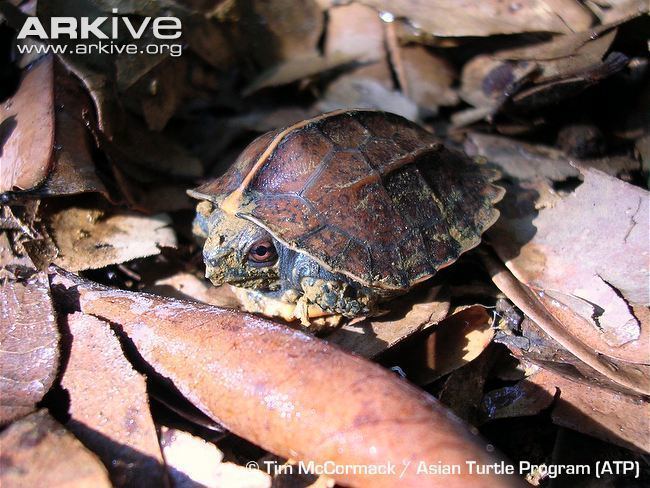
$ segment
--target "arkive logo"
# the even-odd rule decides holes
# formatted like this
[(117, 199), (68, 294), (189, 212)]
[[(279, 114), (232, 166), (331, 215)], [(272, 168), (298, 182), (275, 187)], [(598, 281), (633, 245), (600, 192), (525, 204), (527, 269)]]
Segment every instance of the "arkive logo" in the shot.
[[(43, 40), (50, 39), (111, 39), (116, 40), (126, 33), (136, 40), (140, 39), (149, 28), (154, 38), (161, 40), (169, 40), (178, 39), (182, 33), (182, 25), (179, 18), (171, 16), (155, 17), (145, 17), (140, 25), (136, 26), (127, 16), (114, 15), (110, 17), (103, 16), (94, 18), (84, 17), (54, 16), (50, 18), (49, 33), (38, 17), (28, 17), (18, 34), (18, 39), (25, 39), (29, 37), (35, 37)], [(118, 9), (114, 8), (111, 13), (118, 14)], [(109, 35), (102, 28), (109, 30)]]

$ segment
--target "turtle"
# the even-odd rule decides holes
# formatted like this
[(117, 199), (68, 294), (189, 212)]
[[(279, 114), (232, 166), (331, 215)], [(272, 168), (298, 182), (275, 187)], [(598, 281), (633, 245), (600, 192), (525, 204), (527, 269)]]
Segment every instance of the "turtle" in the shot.
[(324, 317), (351, 318), (376, 315), (382, 312), (382, 304), (407, 292), (480, 243), (482, 235), (500, 216), (495, 206), (505, 191), (494, 183), (497, 173), (460, 152), (446, 147), (438, 138), (417, 124), (398, 115), (379, 111), (356, 109), (326, 113), (262, 135), (251, 142), (223, 175), (187, 192), (199, 201), (192, 229), (202, 243), (207, 278), (217, 285), (227, 283), (235, 287), (247, 311), (298, 321), (307, 326)]

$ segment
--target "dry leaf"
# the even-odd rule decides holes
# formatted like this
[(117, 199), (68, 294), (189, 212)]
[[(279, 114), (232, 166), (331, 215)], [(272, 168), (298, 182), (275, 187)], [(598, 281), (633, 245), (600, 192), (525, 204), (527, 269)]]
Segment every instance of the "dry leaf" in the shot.
[(133, 213), (119, 213), (106, 216), (102, 210), (77, 207), (72, 207), (57, 212), (51, 217), (50, 224), (53, 231), (53, 237), (61, 253), (54, 262), (70, 270), (97, 269), (112, 264), (116, 264), (142, 257), (160, 254), (160, 247), (176, 247), (176, 238), (174, 232), (169, 226), (171, 222), (167, 215), (146, 216)]
[(75, 488), (82, 488), (90, 486), (98, 488), (108, 488), (112, 487), (104, 467), (94, 454), (85, 448), (82, 443), (49, 415), (46, 410), (41, 410), (13, 424), (0, 433), (0, 443), (3, 447), (2, 458), (2, 469), (0, 469), (0, 482), (4, 488), (35, 487), (41, 486)]
[(509, 34), (527, 32), (550, 32), (565, 33), (586, 30), (591, 24), (591, 17), (588, 11), (574, 0), (555, 0), (551, 2), (540, 0), (526, 0), (514, 3), (502, 2), (495, 0), (363, 0), (363, 2), (385, 12), (389, 12), (395, 16), (408, 19), (419, 28), (437, 36), (486, 36), (496, 34)]
[[(649, 363), (650, 334), (641, 335), (638, 321), (629, 308), (629, 303), (647, 306), (650, 302), (650, 252), (648, 248), (650, 196), (647, 191), (592, 169), (579, 168), (584, 177), (584, 183), (554, 206), (511, 222), (506, 218), (501, 219), (489, 234), (497, 253), (520, 281), (542, 292), (541, 298), (547, 302), (549, 312), (556, 315), (563, 314), (566, 307), (583, 319), (583, 325), (571, 331), (594, 349), (627, 361)], [(521, 224), (528, 218), (528, 229)]]
[[(206, 305), (99, 287), (60, 272), (52, 278), (55, 284), (68, 288), (68, 294), (77, 295), (82, 311), (119, 324), (142, 356), (161, 376), (171, 379), (182, 394), (233, 432), (283, 457), (344, 465), (394, 462), (400, 466), (404, 460), (463, 465), (468, 458), (481, 463), (495, 462), (495, 457), (487, 452), (483, 443), (428, 395), (380, 367), (341, 351), (316, 338), (263, 319)], [(449, 485), (459, 486), (472, 480), (473, 486), (519, 486), (519, 479), (491, 475), (472, 477), (467, 475), (438, 478)], [(348, 473), (336, 478), (353, 486), (395, 486), (395, 477)], [(400, 481), (402, 486), (416, 486), (422, 483), (414, 468), (406, 471)], [(331, 375), (336, 370), (335, 382)]]
[(150, 414), (144, 377), (135, 371), (124, 356), (119, 340), (112, 331), (109, 324), (91, 316), (75, 313), (67, 316), (67, 323), (72, 340), (69, 356), (61, 382), (62, 387), (69, 393), (70, 399), (68, 428), (102, 459), (108, 470), (113, 484), (117, 486), (142, 486), (152, 484), (163, 484), (163, 461), (154, 424)]
[(156, 294), (173, 298), (190, 299), (217, 306), (226, 308), (239, 309), (241, 305), (237, 297), (233, 292), (230, 286), (226, 284), (218, 287), (213, 286), (207, 279), (201, 279), (190, 273), (181, 272), (172, 276), (156, 281), (154, 285), (147, 290)]
[(266, 472), (241, 466), (228, 462), (223, 462), (223, 454), (215, 445), (183, 431), (161, 426), (161, 443), (164, 457), (174, 484), (175, 488), (197, 488), (201, 487), (212, 488), (228, 487), (237, 488), (271, 488), (271, 477)]
[(491, 317), (482, 306), (476, 305), (467, 308), (447, 317), (436, 325), (412, 337), (388, 356), (381, 358), (383, 362), (390, 361), (393, 356), (410, 379), (418, 384), (427, 384), (455, 370), (477, 358), (490, 343), (494, 335), (494, 331), (491, 326)]
[(0, 193), (16, 189), (27, 190), (35, 188), (45, 180), (50, 170), (55, 137), (54, 116), (53, 58), (49, 56), (43, 58), (25, 74), (18, 91), (13, 97), (0, 105), (0, 124), (3, 144), (0, 148)]
[(437, 287), (409, 294), (408, 301), (404, 298), (390, 303), (391, 307), (390, 313), (384, 316), (344, 325), (327, 336), (327, 341), (335, 344), (347, 351), (353, 352), (367, 358), (375, 357), (383, 351), (392, 347), (416, 332), (439, 322), (446, 316), (449, 309), (449, 302), (447, 298), (438, 296), (441, 288)]
[(441, 56), (433, 54), (424, 47), (416, 45), (408, 46), (400, 46), (395, 43), (389, 43), (393, 48), (391, 52), (391, 59), (403, 93), (412, 100), (427, 114), (437, 114), (439, 106), (446, 106), (458, 104), (459, 98), (455, 90), (451, 88), (455, 78), (455, 74), (451, 65)]
[(621, 172), (638, 171), (639, 163), (632, 158), (624, 156), (617, 156), (589, 159), (579, 159), (570, 155), (563, 151), (549, 146), (527, 143), (506, 137), (473, 132), (468, 134), (465, 144), (465, 150), (467, 154), (472, 156), (479, 155), (485, 157), (488, 161), (496, 164), (509, 176), (522, 180), (531, 180), (545, 178), (554, 181), (562, 181), (572, 177), (581, 177), (581, 173), (574, 165), (579, 165), (600, 170), (614, 176)]
[(0, 270), (0, 373), (0, 389), (1, 393), (0, 412), (0, 424), (4, 424), (31, 412), (51, 387), (55, 379), (59, 365), (59, 333), (50, 297), (49, 283), (46, 274), (24, 269), (17, 272), (15, 276), (5, 270)]
[(384, 26), (377, 12), (373, 9), (357, 3), (346, 5), (337, 6), (328, 10), (327, 36), (325, 42), (324, 50), (325, 58), (340, 55), (365, 63), (378, 61), (385, 58), (386, 54), (385, 45)]
[(242, 96), (246, 97), (264, 88), (284, 85), (317, 75), (324, 72), (339, 68), (353, 61), (355, 57), (337, 52), (329, 57), (324, 57), (316, 53), (302, 57), (294, 57), (273, 66), (263, 72), (246, 87), (242, 92)]
[(646, 395), (650, 394), (650, 389), (647, 379), (650, 374), (650, 368), (644, 365), (625, 362), (600, 354), (573, 334), (571, 329), (548, 311), (537, 294), (516, 279), (514, 275), (497, 260), (484, 253), (483, 259), (493, 281), (502, 292), (546, 333), (587, 365), (624, 388)]
[(343, 76), (329, 84), (324, 95), (316, 105), (317, 109), (322, 112), (327, 112), (342, 109), (363, 108), (381, 110), (400, 115), (410, 120), (416, 120), (418, 116), (418, 109), (416, 104), (398, 91), (389, 90), (380, 82), (371, 78), (363, 78), (355, 76)]
[(550, 371), (541, 371), (524, 381), (546, 389), (556, 387), (559, 391), (559, 396), (552, 411), (553, 421), (558, 424), (602, 439), (630, 449), (650, 452), (650, 404), (645, 398), (628, 396), (605, 389), (576, 383)]

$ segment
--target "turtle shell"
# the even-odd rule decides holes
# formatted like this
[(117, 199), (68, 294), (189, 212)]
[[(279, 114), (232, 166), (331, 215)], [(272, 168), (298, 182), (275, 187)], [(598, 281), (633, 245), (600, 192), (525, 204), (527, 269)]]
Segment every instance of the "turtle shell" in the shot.
[(399, 116), (383, 112), (356, 110), (331, 112), (260, 136), (249, 145), (224, 175), (190, 192), (191, 196), (212, 201), (225, 211), (258, 224), (287, 246), (312, 257), (330, 271), (343, 274), (366, 286), (390, 290), (404, 290), (434, 274), (480, 242), (481, 234), (496, 221), (499, 214), (493, 204), (502, 197), (502, 189), (490, 183), (495, 174), (464, 155), (446, 148), (432, 135), (417, 125)]

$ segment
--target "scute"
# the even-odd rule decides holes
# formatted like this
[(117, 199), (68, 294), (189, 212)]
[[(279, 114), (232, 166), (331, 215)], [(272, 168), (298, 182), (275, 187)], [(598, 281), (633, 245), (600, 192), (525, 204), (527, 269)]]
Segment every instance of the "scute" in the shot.
[(463, 154), (444, 148), (435, 137), (415, 124), (397, 115), (380, 112), (357, 110), (326, 114), (255, 140), (244, 152), (233, 169), (214, 182), (199, 188), (195, 193), (208, 193), (208, 199), (219, 202), (228, 199), (227, 210), (261, 225), (289, 247), (311, 256), (331, 271), (344, 274), (366, 286), (391, 290), (403, 290), (429, 277), (480, 242), (481, 234), (497, 220), (498, 213), (493, 204), (502, 197), (502, 190), (491, 183), (495, 176)]

